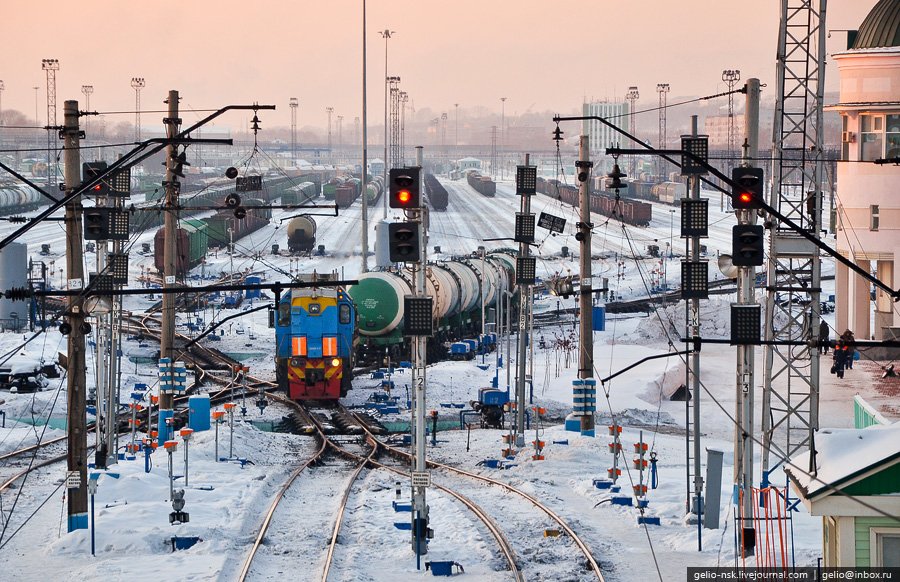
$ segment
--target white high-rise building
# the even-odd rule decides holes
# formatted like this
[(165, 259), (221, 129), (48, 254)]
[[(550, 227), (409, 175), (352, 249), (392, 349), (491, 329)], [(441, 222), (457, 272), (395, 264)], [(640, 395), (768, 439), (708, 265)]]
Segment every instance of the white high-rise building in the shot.
[[(616, 146), (626, 148), (633, 148), (634, 144), (606, 125), (594, 119), (583, 122), (582, 132), (589, 135), (589, 143), (591, 158), (595, 162), (594, 174), (609, 172), (612, 167), (612, 159), (605, 155), (606, 148)], [(627, 131), (629, 119), (630, 108), (628, 102), (595, 101), (583, 104), (583, 116), (594, 116), (603, 118), (622, 130)]]

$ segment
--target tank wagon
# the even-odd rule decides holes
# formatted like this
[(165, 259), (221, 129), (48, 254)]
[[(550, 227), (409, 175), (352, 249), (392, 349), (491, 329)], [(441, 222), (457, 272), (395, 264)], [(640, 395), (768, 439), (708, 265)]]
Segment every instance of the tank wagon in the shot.
[[(515, 279), (515, 255), (503, 251), (488, 253), (483, 260), (476, 255), (430, 264), (426, 272), (426, 292), (434, 298), (433, 308), (434, 334), (428, 341), (429, 358), (443, 358), (446, 354), (443, 343), (476, 335), (481, 332), (482, 296), (479, 282), (483, 281), (483, 298), (485, 309), (495, 307), (502, 298), (503, 291), (512, 289)], [(377, 363), (388, 352), (393, 359), (401, 359), (409, 353), (402, 332), (404, 297), (413, 293), (414, 284), (408, 272), (393, 270), (367, 272), (358, 276), (359, 284), (349, 287), (347, 291), (359, 311), (360, 361)]]
[(312, 216), (306, 215), (293, 218), (288, 224), (287, 230), (288, 240), (288, 250), (293, 253), (302, 252), (309, 252), (314, 248), (316, 240), (316, 232), (317, 226), (315, 221)]
[(5, 215), (33, 210), (37, 208), (41, 205), (50, 202), (36, 190), (27, 185), (19, 184), (14, 185), (0, 186), (0, 215)]

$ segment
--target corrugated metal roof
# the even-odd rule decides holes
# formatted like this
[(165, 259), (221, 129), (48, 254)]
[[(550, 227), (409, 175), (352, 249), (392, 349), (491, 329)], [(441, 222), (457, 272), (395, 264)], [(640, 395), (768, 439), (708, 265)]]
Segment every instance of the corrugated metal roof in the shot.
[(880, 0), (867, 16), (861, 25), (852, 49), (861, 49), (885, 47), (900, 46), (900, 0)]

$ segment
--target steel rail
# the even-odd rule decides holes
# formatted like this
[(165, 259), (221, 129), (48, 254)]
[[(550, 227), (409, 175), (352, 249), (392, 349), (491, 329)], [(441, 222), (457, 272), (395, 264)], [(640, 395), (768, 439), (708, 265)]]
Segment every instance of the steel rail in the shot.
[[(597, 562), (587, 545), (568, 524), (565, 520), (550, 508), (532, 496), (516, 488), (501, 481), (487, 477), (461, 469), (432, 461), (427, 461), (428, 466), (441, 469), (495, 485), (524, 498), (546, 514), (559, 525), (562, 530), (569, 536), (585, 557), (590, 568), (601, 582), (606, 582)], [(394, 455), (407, 459), (411, 457), (409, 453), (379, 441), (384, 449)], [(370, 436), (375, 438), (361, 419), (354, 415)]]

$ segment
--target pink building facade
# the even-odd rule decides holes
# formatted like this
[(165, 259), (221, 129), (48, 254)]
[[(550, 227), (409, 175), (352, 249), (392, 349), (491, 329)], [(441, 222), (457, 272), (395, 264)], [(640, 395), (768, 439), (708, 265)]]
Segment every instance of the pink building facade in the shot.
[[(839, 67), (840, 85), (840, 102), (828, 108), (840, 114), (842, 123), (842, 155), (837, 171), (836, 223), (837, 233), (837, 250), (860, 267), (874, 274), (893, 289), (900, 289), (900, 269), (896, 264), (900, 255), (900, 166), (887, 160), (900, 158), (900, 48), (892, 38), (896, 37), (896, 22), (893, 31), (885, 29), (884, 15), (876, 15), (877, 10), (898, 9), (899, 1), (881, 1), (862, 25), (853, 49), (831, 56)], [(841, 264), (836, 264), (836, 325), (838, 333), (850, 328), (858, 339), (892, 339), (892, 327), (900, 331), (900, 310), (887, 293), (878, 288), (872, 297), (873, 286)], [(894, 46), (877, 46), (890, 43)]]

